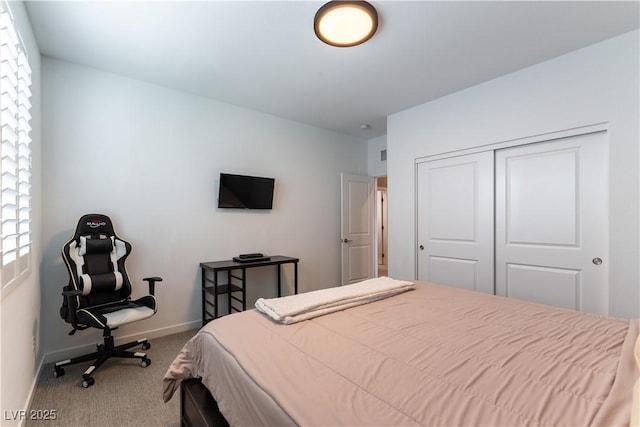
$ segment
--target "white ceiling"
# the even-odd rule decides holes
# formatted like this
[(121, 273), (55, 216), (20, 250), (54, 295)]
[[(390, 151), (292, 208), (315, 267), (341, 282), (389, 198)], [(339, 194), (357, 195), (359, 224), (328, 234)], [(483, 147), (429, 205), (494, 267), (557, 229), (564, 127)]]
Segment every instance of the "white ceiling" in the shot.
[[(27, 1), (26, 6), (42, 54), (124, 75), (309, 124), (369, 139), (386, 133), (386, 116), (534, 64), (639, 28), (639, 1), (532, 1), (370, 1), (379, 11), (380, 26), (375, 36), (366, 44), (350, 48), (337, 48), (322, 44), (313, 33), (313, 16), (323, 1)], [(360, 129), (362, 124), (370, 124), (370, 129)]]

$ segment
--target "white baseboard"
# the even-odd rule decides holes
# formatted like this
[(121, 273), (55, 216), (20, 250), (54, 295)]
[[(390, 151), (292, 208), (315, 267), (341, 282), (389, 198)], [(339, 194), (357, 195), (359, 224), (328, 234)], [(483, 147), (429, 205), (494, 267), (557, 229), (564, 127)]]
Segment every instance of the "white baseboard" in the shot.
[[(44, 361), (45, 357), (41, 357), (36, 369), (33, 381), (29, 390), (25, 404), (24, 411), (25, 414), (28, 413), (32, 403), (39, 376), (45, 363)], [(20, 421), (19, 426), (23, 426), (26, 422), (26, 418)]]
[[(201, 319), (181, 324), (142, 332), (137, 333), (125, 336), (118, 336), (116, 340), (116, 346), (120, 342), (126, 342), (144, 338), (153, 339), (189, 330), (201, 328), (202, 324)], [(47, 353), (43, 358), (43, 360), (38, 368), (38, 374), (43, 365), (49, 363), (67, 359), (95, 351), (96, 344), (94, 343), (83, 345)], [(30, 403), (31, 395), (28, 399)], [(35, 387), (35, 381), (32, 391)], [(36, 374), (36, 382), (38, 377)]]

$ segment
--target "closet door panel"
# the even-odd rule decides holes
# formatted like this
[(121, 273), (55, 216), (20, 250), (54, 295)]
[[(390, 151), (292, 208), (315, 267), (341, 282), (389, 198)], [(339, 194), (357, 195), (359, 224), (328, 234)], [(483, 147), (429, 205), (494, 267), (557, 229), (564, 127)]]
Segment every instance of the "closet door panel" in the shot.
[(607, 141), (605, 132), (594, 133), (496, 151), (496, 293), (501, 295), (591, 312), (606, 313), (608, 309), (607, 293), (608, 285), (608, 218)]
[(478, 268), (479, 261), (475, 260), (451, 258), (434, 256), (430, 256), (428, 268), (429, 274), (429, 281), (434, 283), (474, 290), (477, 286)]
[(580, 299), (581, 277), (580, 271), (575, 270), (524, 265), (509, 263), (506, 267), (506, 284), (508, 288), (506, 292), (510, 297), (569, 309), (578, 309), (577, 303)]
[(507, 204), (508, 213), (506, 226), (507, 240), (510, 244), (576, 246), (578, 222), (577, 209), (577, 195), (579, 149), (575, 147), (566, 150), (545, 152), (544, 153), (510, 157), (508, 161)]
[(493, 269), (493, 152), (480, 153), (420, 163), (417, 166), (417, 226), (418, 230), (417, 267), (417, 278), (421, 280), (490, 293), (494, 293)]

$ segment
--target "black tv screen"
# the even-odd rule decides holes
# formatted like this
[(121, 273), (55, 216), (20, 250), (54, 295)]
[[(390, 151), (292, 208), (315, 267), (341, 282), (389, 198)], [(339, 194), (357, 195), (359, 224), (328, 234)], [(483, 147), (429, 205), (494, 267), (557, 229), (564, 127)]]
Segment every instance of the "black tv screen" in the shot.
[(218, 208), (257, 209), (272, 209), (275, 179), (250, 176), (221, 173), (220, 178), (218, 201)]

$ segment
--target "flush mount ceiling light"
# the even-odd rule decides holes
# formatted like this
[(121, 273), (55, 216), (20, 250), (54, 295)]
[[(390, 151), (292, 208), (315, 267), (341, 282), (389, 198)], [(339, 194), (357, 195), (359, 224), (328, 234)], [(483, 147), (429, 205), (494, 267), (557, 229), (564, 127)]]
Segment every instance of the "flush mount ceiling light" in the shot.
[(366, 1), (330, 1), (322, 6), (315, 15), (314, 22), (314, 30), (318, 38), (325, 43), (333, 46), (342, 47), (349, 47), (361, 44), (368, 40), (375, 34), (378, 24), (378, 17), (376, 9)]

